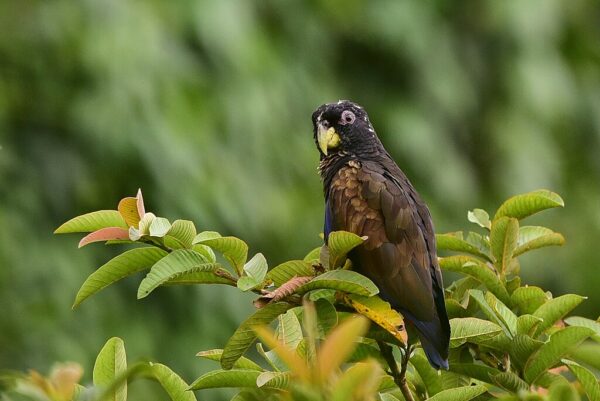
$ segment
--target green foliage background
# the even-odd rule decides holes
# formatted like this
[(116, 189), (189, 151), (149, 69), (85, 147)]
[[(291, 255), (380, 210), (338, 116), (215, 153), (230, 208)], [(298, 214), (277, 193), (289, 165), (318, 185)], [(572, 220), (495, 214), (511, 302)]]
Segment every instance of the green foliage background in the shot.
[(527, 257), (523, 278), (558, 293), (577, 292), (591, 297), (576, 313), (596, 318), (600, 312), (598, 257), (594, 239), (600, 237), (600, 25), (596, 24), (600, 8), (592, 1), (423, 2), (395, 1), (233, 1), (134, 2), (121, 0), (41, 1), (0, 2), (0, 252), (0, 367), (47, 369), (52, 361), (70, 359), (91, 367), (96, 352), (110, 336), (124, 337), (131, 357), (153, 356), (189, 379), (208, 369), (192, 357), (198, 350), (221, 347), (236, 325), (253, 310), (250, 300), (232, 289), (194, 288), (161, 289), (143, 302), (134, 302), (134, 280), (107, 290), (74, 312), (69, 310), (80, 282), (113, 251), (97, 246), (77, 253), (73, 238), (52, 237), (53, 228), (73, 215), (104, 208), (142, 186), (150, 209), (170, 218), (192, 218), (200, 229), (212, 229), (246, 239), (254, 252), (262, 251), (271, 263), (302, 257), (305, 250), (318, 245), (322, 219), (321, 185), (315, 171), (317, 156), (310, 130), (310, 112), (321, 103), (347, 97), (364, 105), (385, 145), (426, 199), (439, 232), (465, 227), (464, 211), (476, 207), (490, 208), (510, 195), (546, 186), (563, 195), (567, 207), (560, 213), (548, 213), (530, 222), (549, 225), (566, 236), (567, 245)]

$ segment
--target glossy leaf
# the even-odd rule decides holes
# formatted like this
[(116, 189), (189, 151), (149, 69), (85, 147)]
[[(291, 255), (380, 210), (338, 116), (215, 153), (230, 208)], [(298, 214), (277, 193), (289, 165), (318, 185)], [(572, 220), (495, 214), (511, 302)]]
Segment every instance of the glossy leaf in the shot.
[(557, 194), (547, 190), (537, 190), (531, 192), (514, 196), (505, 201), (496, 212), (494, 219), (497, 219), (506, 216), (516, 218), (520, 220), (531, 215), (550, 208), (560, 207), (564, 207), (564, 202), (561, 197)]
[(215, 263), (208, 263), (206, 259), (200, 254), (192, 250), (182, 249), (172, 252), (152, 266), (149, 272), (139, 285), (137, 297), (140, 299), (146, 297), (155, 289), (178, 275), (185, 273), (200, 272), (207, 272), (214, 271), (221, 266)]
[(151, 268), (157, 262), (167, 255), (167, 252), (155, 247), (144, 247), (129, 250), (117, 256), (99, 268), (87, 278), (77, 293), (73, 308), (76, 307), (87, 298), (113, 283), (121, 279), (137, 272)]
[(127, 229), (116, 227), (107, 227), (95, 231), (87, 235), (79, 241), (78, 247), (80, 248), (88, 244), (95, 242), (107, 241), (112, 240), (129, 240), (129, 232)]
[(347, 254), (353, 249), (363, 243), (365, 239), (358, 236), (356, 234), (344, 231), (334, 231), (329, 234), (327, 246), (329, 250), (329, 269), (334, 269), (343, 265)]
[(171, 227), (166, 235), (178, 241), (182, 248), (192, 248), (192, 242), (196, 235), (196, 229), (194, 223), (188, 220), (176, 220), (172, 223)]
[(256, 382), (257, 378), (261, 375), (261, 372), (255, 370), (235, 369), (230, 370), (218, 370), (209, 372), (196, 379), (188, 388), (192, 390), (197, 390), (213, 388), (249, 388), (257, 387)]
[(221, 366), (225, 369), (231, 369), (236, 361), (241, 357), (257, 338), (255, 333), (252, 328), (256, 326), (265, 325), (269, 324), (281, 314), (294, 306), (284, 302), (278, 302), (276, 303), (271, 303), (258, 310), (251, 316), (241, 323), (233, 335), (228, 341), (223, 351), (221, 359)]
[(440, 258), (439, 264), (443, 270), (456, 272), (469, 275), (485, 285), (488, 290), (498, 297), (503, 303), (510, 303), (510, 296), (500, 280), (492, 270), (480, 261), (471, 257), (458, 255), (448, 257)]
[(368, 297), (351, 294), (344, 296), (344, 301), (362, 315), (367, 317), (388, 332), (402, 344), (407, 344), (407, 337), (402, 316), (396, 311), (392, 309), (389, 303), (384, 301), (379, 296)]
[(593, 334), (593, 330), (581, 327), (567, 327), (552, 334), (547, 342), (540, 347), (528, 360), (524, 368), (524, 374), (525, 380), (529, 383), (534, 383), (539, 376), (560, 361), (566, 355), (580, 343)]
[(303, 261), (309, 262), (314, 261), (318, 261), (320, 257), (321, 247), (317, 247), (313, 249), (303, 258)]
[(570, 316), (563, 321), (570, 326), (574, 326), (585, 327), (592, 329), (594, 333), (592, 337), (595, 341), (600, 342), (600, 322), (582, 317), (576, 316)]
[(474, 386), (466, 386), (449, 389), (440, 392), (427, 400), (428, 401), (468, 401), (486, 392), (487, 390), (485, 386), (481, 385), (476, 385)]
[[(97, 356), (93, 371), (93, 382), (96, 387), (108, 387), (120, 376), (127, 370), (126, 354), (123, 340), (117, 337), (113, 337), (107, 341)], [(121, 384), (108, 394), (108, 399), (112, 401), (127, 401), (127, 382), (123, 381)]]
[(277, 339), (280, 342), (291, 349), (295, 350), (298, 345), (303, 338), (302, 328), (301, 327), (300, 322), (296, 314), (293, 310), (288, 310), (287, 312), (278, 316)]
[(471, 317), (469, 318), (456, 318), (450, 320), (451, 333), (450, 344), (450, 348), (455, 348), (467, 342), (480, 343), (497, 335), (502, 332), (502, 328), (495, 324), (489, 321)]
[(542, 319), (543, 320), (538, 326), (535, 332), (535, 336), (539, 335), (565, 316), (582, 302), (586, 298), (581, 296), (573, 294), (566, 294), (553, 299), (549, 300), (538, 308), (533, 314), (533, 315)]
[(265, 387), (270, 388), (285, 389), (289, 388), (293, 380), (292, 372), (263, 372), (257, 379), (256, 383), (258, 387)]
[(216, 237), (218, 238), (206, 239), (197, 243), (205, 245), (222, 254), (228, 261), (239, 275), (243, 275), (243, 267), (247, 260), (248, 248), (246, 243), (238, 238), (234, 237)]
[(494, 220), (490, 234), (490, 242), (492, 254), (495, 260), (494, 265), (499, 273), (506, 273), (511, 262), (517, 243), (519, 231), (519, 227), (518, 220), (514, 218), (505, 217), (501, 217)]
[[(237, 369), (252, 370), (263, 371), (262, 367), (257, 364), (251, 360), (245, 357), (240, 357), (234, 364), (233, 368)], [(223, 349), (213, 349), (199, 352), (195, 355), (201, 358), (210, 360), (215, 361), (220, 361), (221, 357), (223, 353)]]
[(376, 294), (380, 291), (371, 280), (364, 276), (356, 272), (348, 270), (330, 270), (316, 277), (296, 290), (299, 295), (315, 289), (332, 289), (349, 293), (367, 296), (371, 296)]
[(564, 244), (565, 240), (563, 236), (545, 227), (537, 226), (524, 226), (519, 228), (519, 234), (517, 244), (517, 246), (514, 251), (514, 256), (518, 256), (531, 250), (549, 246), (559, 246)]
[(491, 228), (491, 224), (490, 220), (489, 215), (485, 210), (477, 208), (468, 212), (467, 217), (469, 221), (489, 230)]
[(266, 276), (266, 280), (271, 280), (276, 286), (280, 286), (295, 277), (315, 276), (315, 272), (314, 269), (310, 263), (306, 261), (292, 260), (283, 263), (275, 267), (269, 271)]
[(110, 227), (129, 228), (118, 211), (114, 210), (101, 210), (82, 215), (69, 220), (57, 228), (54, 232), (56, 234), (75, 233), (82, 232), (92, 232), (103, 228)]
[(196, 401), (196, 398), (192, 392), (188, 391), (188, 384), (178, 375), (168, 367), (164, 365), (156, 363), (150, 363), (150, 373), (154, 379), (158, 382), (167, 393), (172, 401)]

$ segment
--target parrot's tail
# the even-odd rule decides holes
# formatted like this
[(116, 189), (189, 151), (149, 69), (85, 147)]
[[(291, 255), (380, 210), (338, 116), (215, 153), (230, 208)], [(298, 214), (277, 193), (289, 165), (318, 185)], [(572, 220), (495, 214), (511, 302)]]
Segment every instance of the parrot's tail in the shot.
[(417, 332), (422, 346), (430, 364), (437, 370), (441, 369), (448, 370), (449, 325), (444, 325), (440, 319), (436, 318), (431, 321), (423, 321), (414, 318), (410, 312), (402, 311), (403, 315), (413, 326)]

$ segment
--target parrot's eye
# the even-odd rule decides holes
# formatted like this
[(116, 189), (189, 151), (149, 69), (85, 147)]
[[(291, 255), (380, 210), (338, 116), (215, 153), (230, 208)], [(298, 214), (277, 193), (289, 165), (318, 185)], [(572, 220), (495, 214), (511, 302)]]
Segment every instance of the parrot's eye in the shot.
[(355, 120), (355, 115), (352, 111), (346, 110), (341, 114), (340, 124), (346, 125), (344, 124), (352, 124)]

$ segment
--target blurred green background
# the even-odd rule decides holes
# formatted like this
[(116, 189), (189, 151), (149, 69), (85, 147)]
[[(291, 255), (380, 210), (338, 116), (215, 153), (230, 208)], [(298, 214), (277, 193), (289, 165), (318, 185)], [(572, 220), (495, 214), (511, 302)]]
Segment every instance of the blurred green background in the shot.
[[(530, 219), (566, 234), (566, 247), (539, 251), (521, 261), (525, 278), (558, 294), (577, 291), (590, 299), (575, 312), (594, 318), (600, 313), (600, 255), (597, 250), (600, 228), (600, 3), (582, 0), (478, 1), (464, 2), (375, 0), (294, 1), (290, 0), (140, 1), (110, 0), (46, 1), (0, 1), (0, 368), (48, 370), (53, 361), (74, 360), (84, 365), (88, 381), (95, 355), (109, 336), (123, 336), (131, 360), (146, 357), (166, 363), (191, 381), (210, 367), (193, 356), (198, 350), (222, 347), (236, 325), (253, 309), (249, 299), (228, 288), (163, 288), (139, 303), (134, 299), (139, 276), (104, 291), (74, 311), (70, 309), (75, 293), (87, 275), (117, 251), (98, 245), (77, 251), (78, 236), (52, 236), (53, 229), (70, 217), (97, 209), (115, 208), (119, 199), (143, 188), (147, 209), (170, 219), (189, 218), (199, 227), (241, 237), (251, 245), (251, 253), (262, 251), (273, 266), (320, 244), (322, 197), (309, 115), (321, 103), (350, 98), (366, 107), (384, 144), (429, 203), (438, 232), (475, 228), (466, 221), (466, 210), (482, 206), (490, 211), (509, 195), (539, 188), (553, 189), (564, 197), (567, 207)], [(134, 399), (158, 399), (151, 387), (134, 385)], [(213, 392), (208, 399), (222, 399)]]

